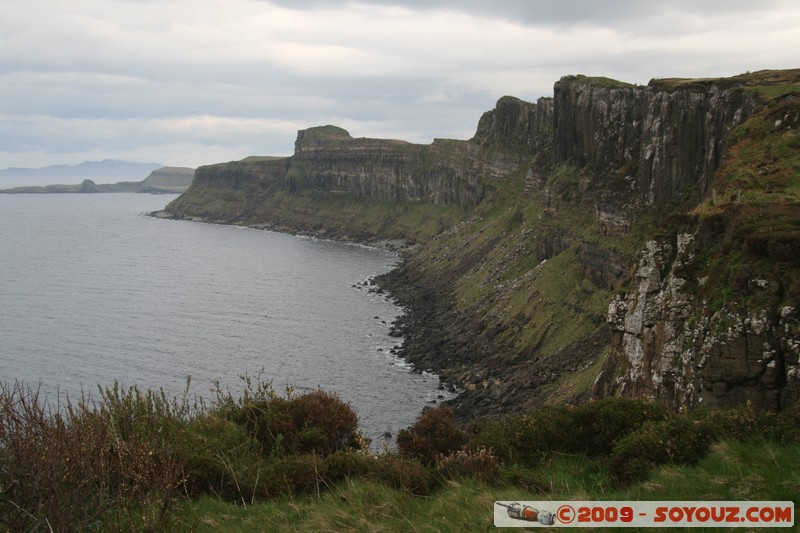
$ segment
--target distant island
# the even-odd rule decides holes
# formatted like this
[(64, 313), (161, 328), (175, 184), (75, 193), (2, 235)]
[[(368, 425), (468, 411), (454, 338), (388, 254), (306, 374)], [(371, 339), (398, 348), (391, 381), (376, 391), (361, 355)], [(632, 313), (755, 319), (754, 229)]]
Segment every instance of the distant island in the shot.
[[(194, 177), (194, 169), (185, 167), (162, 167), (149, 171), (151, 172), (145, 179), (140, 181), (122, 181), (111, 184), (97, 184), (91, 179), (86, 178), (78, 184), (30, 185), (1, 190), (0, 193), (7, 194), (39, 194), (62, 193), (93, 193), (124, 192), (165, 194), (169, 193), (176, 194), (183, 193), (191, 184)], [(6, 169), (0, 173), (15, 170), (32, 170), (47, 171), (47, 169)], [(49, 167), (63, 170), (62, 166)], [(126, 165), (150, 165), (148, 164), (131, 164)], [(67, 167), (72, 170), (78, 167)], [(125, 163), (123, 162), (108, 162), (112, 163)], [(120, 165), (114, 165), (119, 169)]]

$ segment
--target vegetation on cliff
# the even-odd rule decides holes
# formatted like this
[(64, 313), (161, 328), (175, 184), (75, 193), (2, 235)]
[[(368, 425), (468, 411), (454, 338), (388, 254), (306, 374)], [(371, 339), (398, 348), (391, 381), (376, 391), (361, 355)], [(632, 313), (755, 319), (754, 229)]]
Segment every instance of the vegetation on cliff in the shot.
[(756, 72), (724, 79), (657, 79), (644, 86), (582, 76), (566, 76), (556, 83), (554, 97), (531, 103), (505, 96), (480, 121), (471, 141), (437, 141), (428, 146), (373, 139), (355, 139), (342, 129), (329, 126), (299, 132), (295, 156), (277, 161), (245, 161), (201, 168), (191, 189), (166, 209), (171, 215), (368, 241), (383, 238), (404, 238), (422, 244), (403, 266), (381, 280), (409, 311), (398, 325), (406, 334), (403, 355), (419, 367), (436, 370), (466, 391), (455, 405), (459, 416), (525, 410), (547, 403), (575, 403), (606, 396), (648, 397), (678, 409), (703, 405), (733, 406), (749, 401), (765, 409), (780, 410), (800, 400), (800, 338), (797, 194), (800, 182), (798, 132), (800, 70)]
[(786, 468), (800, 459), (800, 413), (797, 409), (766, 417), (753, 408), (677, 415), (649, 401), (608, 399), (576, 407), (552, 407), (522, 416), (477, 419), (463, 430), (445, 405), (423, 412), (414, 424), (397, 435), (398, 449), (372, 453), (358, 431), (356, 415), (348, 405), (325, 391), (279, 395), (266, 382), (246, 380), (247, 386), (239, 398), (220, 392), (211, 406), (165, 397), (163, 393), (116, 387), (100, 391), (99, 400), (62, 405), (58, 411), (20, 384), (0, 386), (0, 527), (9, 530), (242, 530), (287, 529), (313, 531), (361, 529), (395, 531), (438, 525), (443, 530), (476, 531), (491, 529), (494, 500), (580, 499), (652, 499), (790, 500), (800, 487), (796, 469)]

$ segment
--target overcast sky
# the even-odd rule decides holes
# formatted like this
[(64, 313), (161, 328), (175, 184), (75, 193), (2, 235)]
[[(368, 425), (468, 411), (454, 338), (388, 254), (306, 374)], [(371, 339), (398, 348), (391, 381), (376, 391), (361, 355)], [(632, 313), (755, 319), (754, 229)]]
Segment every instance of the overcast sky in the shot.
[(509, 94), (530, 101), (552, 94), (553, 83), (567, 74), (600, 75), (645, 85), (651, 78), (729, 76), (758, 69), (800, 68), (800, 1), (679, 0), (668, 2), (547, 0), (387, 0), (355, 2), (331, 0), (4, 0), (0, 5), (0, 168), (76, 164), (87, 160), (118, 159), (193, 167), (255, 155), (291, 155), (297, 130), (328, 123), (344, 127), (355, 137), (387, 137), (428, 144), (436, 137), (470, 139), (483, 112), (492, 108), (499, 97)]

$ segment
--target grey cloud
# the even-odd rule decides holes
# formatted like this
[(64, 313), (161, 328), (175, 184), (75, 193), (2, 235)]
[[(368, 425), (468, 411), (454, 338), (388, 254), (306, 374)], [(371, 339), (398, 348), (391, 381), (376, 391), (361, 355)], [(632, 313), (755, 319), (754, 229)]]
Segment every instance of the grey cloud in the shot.
[[(81, 23), (98, 30), (85, 36), (75, 28), (61, 28), (59, 16), (40, 14), (22, 0), (12, 0), (30, 11), (17, 17), (11, 5), (0, 5), (0, 29), (7, 47), (0, 49), (0, 166), (36, 166), (109, 158), (151, 160), (190, 166), (258, 154), (281, 155), (291, 153), (296, 130), (330, 122), (346, 128), (355, 136), (393, 137), (414, 142), (429, 142), (435, 137), (469, 138), (480, 116), (504, 93), (530, 100), (551, 94), (553, 82), (565, 74), (603, 75), (635, 83), (646, 83), (651, 77), (732, 75), (751, 69), (793, 67), (799, 38), (791, 22), (799, 17), (797, 8), (779, 17), (734, 16), (750, 9), (775, 9), (779, 2), (746, 3), (739, 1), (648, 3), (629, 0), (592, 2), (409, 0), (375, 0), (367, 4), (406, 7), (396, 23), (386, 24), (385, 10), (364, 9), (364, 1), (331, 0), (254, 2), (232, 0), (223, 13), (214, 1), (198, 1), (191, 17), (185, 16), (177, 2), (132, 1), (91, 3), (75, 0), (68, 9), (86, 14)], [(132, 26), (111, 6), (136, 7)], [(444, 17), (441, 10), (459, 11), (471, 17)], [(273, 13), (275, 3), (296, 11)], [(335, 13), (298, 12), (334, 7)], [(462, 21), (462, 26), (447, 26), (450, 20)], [(497, 22), (497, 18), (515, 22), (512, 26)], [(738, 29), (732, 36), (727, 21)]]
[[(644, 2), (640, 0), (496, 0), (489, 2), (482, 0), (366, 0), (358, 3), (371, 5), (403, 7), (416, 10), (448, 9), (490, 17), (501, 18), (531, 24), (544, 24), (567, 25), (591, 22), (611, 25), (626, 24), (631, 20), (645, 18), (657, 18), (663, 11), (678, 11), (688, 14), (714, 15), (722, 13), (762, 11), (768, 10), (786, 3), (778, 0), (765, 0), (757, 3), (747, 0), (674, 0), (670, 2)], [(274, 4), (295, 9), (328, 8), (352, 3), (352, 0), (308, 0), (299, 2), (291, 0), (269, 0)]]

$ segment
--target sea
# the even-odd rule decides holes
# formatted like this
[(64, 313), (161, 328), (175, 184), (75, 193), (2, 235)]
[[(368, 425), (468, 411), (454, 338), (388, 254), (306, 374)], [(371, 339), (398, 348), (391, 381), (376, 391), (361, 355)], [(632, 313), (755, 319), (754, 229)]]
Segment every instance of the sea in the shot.
[(247, 378), (271, 383), (278, 393), (289, 387), (299, 393), (321, 389), (337, 394), (357, 411), (361, 431), (378, 443), (391, 438), (414, 421), (424, 407), (450, 398), (435, 375), (415, 372), (392, 352), (403, 340), (389, 336), (391, 324), (403, 310), (369, 284), (372, 278), (393, 268), (400, 258), (393, 252), (369, 247), (242, 227), (160, 219), (146, 214), (164, 208), (174, 195), (122, 194), (0, 194), (0, 380), (8, 386), (20, 382), (36, 391), (52, 405), (98, 397), (98, 390), (115, 384), (163, 391), (169, 396), (182, 397), (188, 388), (189, 398), (213, 401), (215, 388), (240, 396)]

